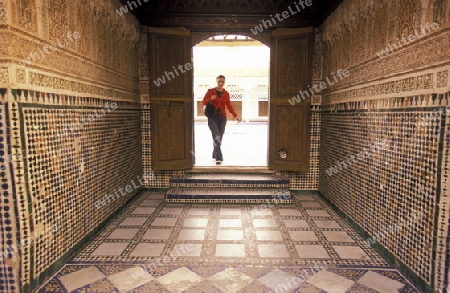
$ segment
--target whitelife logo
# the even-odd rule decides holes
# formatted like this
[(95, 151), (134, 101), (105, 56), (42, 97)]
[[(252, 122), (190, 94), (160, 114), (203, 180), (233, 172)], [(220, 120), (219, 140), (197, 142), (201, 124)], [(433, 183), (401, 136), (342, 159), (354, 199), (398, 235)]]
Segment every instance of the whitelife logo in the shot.
[(431, 23), (426, 23), (425, 26), (420, 25), (420, 30), (416, 30), (406, 38), (403, 35), (400, 41), (399, 38), (396, 38), (396, 43), (392, 44), (388, 44), (385, 50), (381, 50), (380, 52), (376, 53), (379, 57), (380, 59), (384, 57), (387, 57), (388, 55), (396, 50), (398, 50), (404, 46), (408, 45), (413, 42), (419, 40), (424, 37), (428, 34), (432, 34), (431, 33), (439, 28), (439, 24), (435, 22)]
[(18, 252), (27, 247), (28, 249), (35, 241), (41, 240), (50, 236), (54, 232), (58, 231), (59, 227), (58, 225), (53, 225), (49, 227), (44, 227), (42, 224), (36, 227), (33, 233), (27, 237), (17, 241), (17, 243), (9, 245), (7, 249), (0, 253), (0, 264), (4, 262), (2, 261), (16, 263), (18, 256)]
[(35, 62), (39, 60), (44, 57), (45, 57), (44, 52), (48, 55), (58, 50), (58, 46), (60, 48), (64, 48), (69, 43), (68, 39), (72, 42), (80, 38), (80, 33), (76, 31), (72, 33), (73, 32), (69, 31), (66, 36), (67, 37), (62, 36), (63, 42), (60, 41), (60, 39), (57, 39), (55, 43), (49, 46), (44, 46), (43, 49), (39, 49), (39, 53), (35, 52), (30, 53), (28, 58), (24, 59), (20, 62), (19, 61), (19, 65), (24, 66), (30, 65), (31, 63), (31, 59), (34, 63)]
[[(261, 20), (261, 24), (254, 27), (254, 28), (250, 29), (253, 34), (256, 35), (259, 33), (263, 32), (263, 30), (276, 25), (278, 19), (279, 23), (280, 22), (299, 12), (303, 9), (312, 5), (312, 0), (307, 0), (305, 1), (301, 0), (297, 2), (294, 2), (295, 9), (294, 9), (290, 6), (288, 6), (288, 10), (284, 11), (280, 14), (281, 13), (276, 13), (274, 18), (272, 15), (270, 15), (271, 19), (265, 20)], [(264, 29), (263, 28), (264, 25)]]
[[(143, 277), (149, 273), (154, 274), (154, 270), (157, 270), (158, 266), (161, 267), (165, 264), (167, 264), (173, 260), (174, 261), (179, 257), (185, 255), (189, 252), (194, 248), (192, 244), (180, 244), (179, 246), (174, 248), (169, 254), (155, 260), (149, 265), (144, 265), (142, 269), (132, 274), (132, 276), (135, 280)], [(181, 248), (181, 253), (180, 251)], [(175, 254), (176, 251), (176, 256)], [(163, 263), (160, 262), (162, 261)]]
[(359, 160), (361, 161), (365, 159), (365, 155), (368, 158), (374, 153), (377, 151), (387, 149), (390, 145), (388, 140), (385, 139), (380, 142), (377, 142), (370, 147), (370, 150), (366, 147), (364, 147), (362, 151), (361, 151), (355, 155), (352, 155), (346, 159), (347, 163), (345, 163), (345, 160), (343, 161), (338, 162), (333, 166), (327, 169), (326, 172), (329, 176), (336, 174), (341, 170), (343, 170), (342, 165), (346, 169), (348, 168), (347, 167), (352, 165), (352, 161), (356, 163), (358, 159)]
[[(337, 71), (337, 77), (332, 71), (332, 78), (335, 82), (331, 81), (329, 76), (325, 78), (326, 82), (323, 81), (318, 84), (309, 85), (308, 86), (309, 93), (308, 91), (301, 91), (300, 89), (299, 94), (298, 94), (287, 101), (293, 106), (297, 103), (300, 103), (301, 101), (311, 97), (315, 94), (313, 93), (318, 93), (322, 90), (326, 89), (327, 87), (332, 85), (340, 81), (351, 74), (349, 72), (347, 69), (341, 69)], [(301, 95), (302, 99), (299, 99)], [(320, 89), (317, 88), (320, 87)]]
[[(137, 7), (143, 5), (140, 0), (137, 0), (138, 4), (137, 5), (136, 1), (127, 1), (127, 5), (125, 5), (121, 7), (118, 9), (116, 9), (116, 13), (120, 16), (121, 16), (131, 11), (135, 8), (139, 8)], [(149, 1), (150, 0), (142, 0), (145, 3)], [(129, 8), (131, 10), (128, 10), (128, 6)], [(134, 7), (131, 6), (133, 5)]]
[(180, 73), (185, 73), (193, 68), (193, 61), (192, 58), (190, 64), (189, 62), (183, 65), (178, 65), (178, 67), (172, 66), (174, 70), (169, 72), (165, 71), (163, 75), (155, 80), (153, 80), (153, 83), (158, 87), (162, 84), (164, 84), (172, 79), (179, 76), (180, 75), (177, 69), (177, 68), (182, 72)]

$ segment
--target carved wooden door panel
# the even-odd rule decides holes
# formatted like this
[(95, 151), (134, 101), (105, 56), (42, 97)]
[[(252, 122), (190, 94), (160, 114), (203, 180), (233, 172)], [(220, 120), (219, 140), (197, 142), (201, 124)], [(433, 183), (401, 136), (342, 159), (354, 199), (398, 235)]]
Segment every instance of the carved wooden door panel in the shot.
[(170, 29), (148, 28), (150, 81), (151, 131), (151, 164), (153, 170), (171, 170), (192, 169), (193, 161), (191, 152), (193, 148), (193, 129), (192, 80), (193, 65), (191, 58), (192, 53), (189, 30), (181, 29)]
[[(313, 37), (311, 29), (280, 29), (272, 32), (271, 44), (270, 87), (270, 112), (269, 135), (269, 169), (307, 172), (309, 165), (310, 109), (311, 97), (307, 95), (311, 83), (312, 49)], [(300, 94), (298, 103), (291, 104), (289, 100), (298, 95), (301, 90), (305, 99)]]

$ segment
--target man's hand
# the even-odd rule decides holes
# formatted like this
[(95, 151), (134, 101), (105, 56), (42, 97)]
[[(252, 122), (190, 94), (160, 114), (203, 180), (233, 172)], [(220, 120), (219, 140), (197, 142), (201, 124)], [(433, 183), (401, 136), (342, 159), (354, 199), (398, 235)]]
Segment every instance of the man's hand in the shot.
[(212, 101), (216, 99), (216, 95), (212, 95), (211, 98)]
[(238, 123), (242, 120), (238, 117), (234, 117), (236, 118), (234, 119), (238, 121)]

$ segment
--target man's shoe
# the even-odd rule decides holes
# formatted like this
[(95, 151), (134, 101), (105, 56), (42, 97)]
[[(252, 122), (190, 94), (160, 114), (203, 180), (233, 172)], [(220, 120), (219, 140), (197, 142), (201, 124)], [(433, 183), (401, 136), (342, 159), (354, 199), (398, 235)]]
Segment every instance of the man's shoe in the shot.
[(217, 160), (216, 163), (216, 165), (221, 165), (222, 163), (222, 161), (221, 160)]

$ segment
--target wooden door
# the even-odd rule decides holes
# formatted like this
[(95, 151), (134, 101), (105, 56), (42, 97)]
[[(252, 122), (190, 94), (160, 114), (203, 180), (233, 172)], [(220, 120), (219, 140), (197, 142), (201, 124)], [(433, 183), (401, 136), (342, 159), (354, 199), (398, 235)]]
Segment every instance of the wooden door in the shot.
[(193, 165), (193, 156), (191, 152), (193, 148), (193, 97), (192, 84), (193, 76), (192, 51), (189, 31), (184, 29), (172, 29), (148, 28), (150, 81), (151, 131), (151, 164), (153, 170), (172, 170), (191, 169)]
[[(269, 153), (269, 168), (276, 170), (285, 170), (303, 172), (307, 172), (309, 167), (310, 108), (311, 96), (307, 95), (311, 81), (313, 30), (309, 28), (303, 29), (280, 29), (272, 32), (271, 41), (270, 94)], [(300, 95), (292, 106), (292, 98), (297, 96), (302, 90), (304, 98)]]

